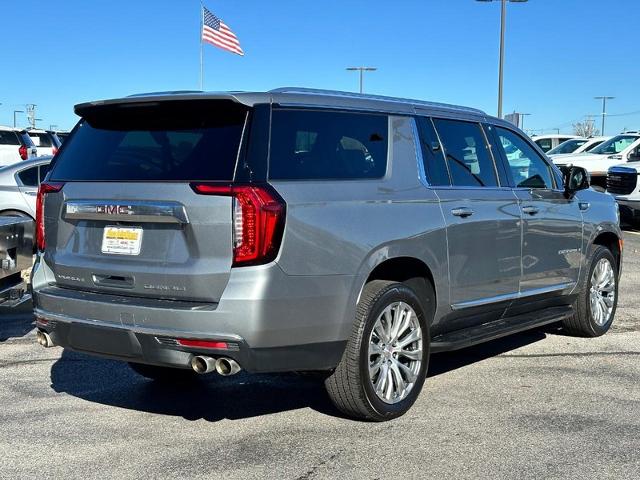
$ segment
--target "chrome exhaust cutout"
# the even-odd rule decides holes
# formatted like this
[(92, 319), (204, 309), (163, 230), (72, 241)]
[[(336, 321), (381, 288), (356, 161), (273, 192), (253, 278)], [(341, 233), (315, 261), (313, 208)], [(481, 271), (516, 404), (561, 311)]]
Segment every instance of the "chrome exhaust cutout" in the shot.
[(54, 346), (54, 344), (51, 338), (48, 333), (42, 331), (38, 331), (36, 334), (36, 338), (39, 344), (45, 348), (49, 348)]
[(234, 360), (229, 358), (221, 357), (216, 360), (215, 364), (215, 368), (218, 374), (222, 376), (229, 376), (238, 373), (241, 369), (240, 365)]
[(206, 356), (193, 356), (190, 362), (191, 367), (196, 373), (201, 374), (206, 374), (211, 372), (216, 369), (216, 361), (214, 358)]

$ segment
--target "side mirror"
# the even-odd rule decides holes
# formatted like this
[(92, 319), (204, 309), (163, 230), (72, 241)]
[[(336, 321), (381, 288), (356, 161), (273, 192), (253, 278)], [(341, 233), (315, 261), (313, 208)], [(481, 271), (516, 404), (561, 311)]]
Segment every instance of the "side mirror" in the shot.
[(566, 197), (569, 198), (573, 196), (577, 191), (581, 190), (588, 189), (590, 185), (590, 180), (588, 172), (584, 168), (575, 166), (562, 167), (562, 171), (564, 178), (564, 192)]
[(628, 157), (628, 161), (640, 161), (640, 147), (636, 147), (635, 149), (630, 152)]

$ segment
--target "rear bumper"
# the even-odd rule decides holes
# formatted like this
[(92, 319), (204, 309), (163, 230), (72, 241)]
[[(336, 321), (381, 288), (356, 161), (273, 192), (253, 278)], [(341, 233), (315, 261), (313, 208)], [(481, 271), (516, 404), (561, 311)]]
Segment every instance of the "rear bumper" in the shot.
[(242, 338), (235, 336), (227, 336), (217, 335), (213, 340), (227, 341), (228, 349), (217, 349), (184, 347), (171, 342), (176, 338), (189, 338), (190, 332), (167, 331), (121, 326), (72, 318), (62, 315), (54, 315), (36, 309), (37, 325), (38, 329), (48, 333), (54, 344), (65, 348), (106, 358), (130, 362), (186, 369), (190, 368), (190, 361), (194, 355), (201, 355), (232, 358), (244, 369), (251, 373), (266, 372), (316, 370), (327, 370), (336, 366), (341, 357), (347, 341), (341, 341), (268, 348), (250, 348)]
[[(127, 361), (186, 368), (193, 354), (203, 354), (233, 358), (247, 371), (256, 372), (329, 369), (338, 364), (351, 329), (356, 301), (351, 301), (353, 277), (344, 275), (309, 277), (287, 276), (275, 263), (265, 266), (233, 269), (227, 286), (219, 302), (209, 304), (140, 298), (59, 288), (44, 282), (46, 265), (37, 263), (33, 273), (33, 295), (36, 316), (45, 321), (39, 321), (38, 327), (49, 334), (56, 345), (75, 350)], [(219, 350), (187, 348), (170, 343), (177, 338), (227, 341), (238, 347), (234, 350)]]

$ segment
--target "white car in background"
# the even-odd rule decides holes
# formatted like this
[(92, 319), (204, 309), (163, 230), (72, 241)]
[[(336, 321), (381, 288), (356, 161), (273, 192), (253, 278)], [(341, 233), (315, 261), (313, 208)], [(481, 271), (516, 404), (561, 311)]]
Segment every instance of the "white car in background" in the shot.
[(36, 129), (26, 130), (38, 149), (38, 155), (42, 156), (55, 155), (60, 147), (61, 143), (55, 133), (44, 130)]
[(612, 137), (590, 137), (588, 138), (579, 138), (567, 140), (556, 147), (546, 152), (548, 157), (552, 158), (563, 155), (568, 155), (584, 153), (588, 152), (610, 138)]
[(48, 156), (24, 161), (0, 168), (0, 216), (14, 216), (35, 218), (37, 192), (40, 184), (44, 179), (49, 170), (52, 157)]
[(0, 126), (0, 166), (8, 165), (37, 156), (38, 151), (34, 143), (24, 130), (10, 127)]
[(632, 160), (624, 164), (614, 166), (608, 169), (607, 184), (607, 192), (614, 196), (619, 206), (621, 218), (621, 222), (637, 227), (640, 225), (640, 182), (637, 181), (640, 174), (640, 157), (638, 157), (636, 162)]
[(571, 165), (585, 168), (589, 173), (591, 177), (591, 185), (597, 190), (604, 191), (607, 187), (607, 175), (609, 168), (625, 162), (631, 162), (640, 161), (640, 134), (634, 132), (621, 134), (609, 139), (587, 153), (558, 157), (552, 159), (555, 164), (559, 166)]
[(581, 138), (575, 135), (555, 134), (548, 134), (546, 135), (535, 135), (531, 137), (532, 139), (545, 153), (561, 144), (566, 141), (572, 139)]

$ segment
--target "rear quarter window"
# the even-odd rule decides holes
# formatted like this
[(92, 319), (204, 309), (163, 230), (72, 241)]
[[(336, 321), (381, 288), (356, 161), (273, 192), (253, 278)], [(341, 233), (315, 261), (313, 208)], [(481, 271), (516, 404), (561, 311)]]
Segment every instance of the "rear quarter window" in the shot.
[(23, 170), (18, 173), (18, 177), (24, 186), (37, 187), (39, 183), (38, 170), (38, 165), (30, 168)]
[(388, 119), (386, 115), (344, 112), (275, 109), (273, 113), (269, 170), (269, 178), (275, 180), (319, 180), (326, 179), (347, 180), (380, 178), (385, 175), (387, 166), (388, 134)]

